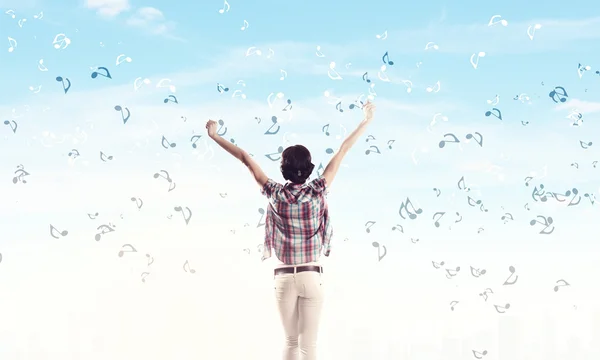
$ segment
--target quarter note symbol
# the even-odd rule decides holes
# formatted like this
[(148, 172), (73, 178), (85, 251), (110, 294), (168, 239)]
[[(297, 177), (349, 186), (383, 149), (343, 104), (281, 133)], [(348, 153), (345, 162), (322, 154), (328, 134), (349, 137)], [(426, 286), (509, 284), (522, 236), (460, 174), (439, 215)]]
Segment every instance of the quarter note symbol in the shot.
[[(406, 202), (402, 202), (399, 210), (399, 215), (404, 219), (406, 219), (405, 215), (403, 214), (403, 210), (410, 219), (412, 220), (416, 219), (418, 215), (422, 213), (422, 209), (421, 208), (417, 209), (416, 210), (410, 199), (407, 197), (405, 201)], [(412, 207), (412, 211), (408, 209)]]
[(18, 124), (13, 120), (6, 120), (2, 123), (4, 123), (4, 125), (8, 125), (15, 134), (18, 127)]
[(453, 311), (456, 309), (453, 307), (459, 303), (459, 301), (452, 301), (450, 304), (451, 308), (450, 306), (451, 311)]
[[(56, 79), (57, 82), (61, 82), (63, 87), (64, 92), (66, 95), (71, 86), (71, 83), (69, 79), (68, 78), (64, 78), (60, 76), (56, 77)], [(67, 82), (65, 85), (65, 81)]]
[[(179, 206), (175, 207), (174, 206), (174, 210), (178, 212), (181, 212), (186, 224), (187, 226), (192, 216), (192, 212), (190, 208), (189, 207), (185, 207), (185, 209), (183, 207)], [(187, 216), (185, 211), (186, 209), (188, 213), (188, 215)]]
[(225, 0), (224, 3), (224, 7), (218, 11), (221, 15), (222, 14), (229, 11), (230, 7), (229, 3)]
[(562, 279), (556, 281), (557, 285), (553, 288), (554, 292), (558, 292), (559, 288), (559, 287), (566, 286), (570, 286), (570, 284), (564, 280)]
[(451, 143), (460, 143), (459, 139), (453, 134), (451, 133), (449, 133), (444, 135), (444, 138), (448, 137), (448, 136), (452, 138), (452, 140), (446, 140), (446, 139), (439, 142), (439, 148), (444, 148), (446, 144), (446, 143), (450, 142)]
[(486, 117), (492, 116), (496, 117), (500, 120), (503, 120), (502, 115), (500, 110), (496, 108), (492, 108), (492, 110), (486, 111), (485, 114)]
[(172, 143), (167, 140), (165, 136), (162, 136), (161, 144), (165, 149), (172, 148), (176, 147), (176, 143)]
[[(514, 266), (509, 266), (509, 270), (510, 274), (503, 284), (504, 285), (513, 285), (517, 282), (518, 278), (518, 275), (515, 275), (515, 270)], [(514, 274), (514, 280), (510, 281), (513, 276)]]
[(265, 225), (265, 222), (262, 222), (265, 215), (265, 210), (261, 208), (259, 208), (258, 211), (261, 216), (257, 225), (257, 228)]
[(192, 146), (194, 149), (197, 148), (196, 142), (201, 138), (201, 135), (195, 135), (191, 137), (190, 141), (192, 142)]
[[(98, 66), (97, 71), (92, 72), (91, 77), (93, 79), (97, 78), (99, 75), (105, 77), (109, 79), (112, 79), (111, 75), (108, 69), (104, 67), (99, 67)], [(101, 70), (105, 72), (106, 73), (98, 72)]]
[[(192, 269), (190, 266), (188, 261), (186, 260), (183, 266), (184, 271), (187, 272), (188, 272), (192, 274), (196, 273), (195, 269)], [(187, 266), (187, 270), (186, 268)]]
[[(468, 140), (473, 139), (477, 142), (480, 147), (482, 147), (483, 141), (483, 137), (480, 133), (476, 132), (473, 134), (470, 133), (466, 135), (466, 139)], [(477, 137), (478, 135), (479, 139), (477, 139), (476, 135)]]
[(370, 228), (377, 222), (374, 221), (369, 221), (365, 223), (365, 225), (366, 229), (365, 229), (367, 233), (370, 233), (371, 232)]
[[(372, 245), (374, 247), (378, 249), (378, 259), (379, 263), (387, 254), (387, 250), (386, 247), (381, 245), (377, 242), (373, 242)], [(383, 254), (381, 254), (381, 248), (383, 248)]]
[[(121, 112), (122, 117), (123, 121), (123, 124), (126, 124), (129, 119), (131, 114), (129, 109), (127, 107), (123, 108), (119, 105), (117, 105), (114, 107), (115, 111)], [(127, 114), (126, 116), (124, 112), (128, 113)]]
[(270, 160), (272, 161), (276, 161), (280, 160), (281, 157), (274, 158), (273, 156), (276, 156), (282, 153), (284, 149), (283, 148), (282, 146), (279, 146), (278, 151), (277, 153), (266, 154), (265, 156)]
[(68, 231), (66, 230), (60, 231), (55, 228), (51, 223), (50, 226), (50, 235), (54, 238), (59, 239), (59, 235), (63, 237), (67, 236), (68, 235)]
[(119, 257), (123, 257), (126, 252), (137, 252), (137, 251), (132, 245), (128, 244), (124, 244), (121, 251), (119, 251), (118, 255)]
[(381, 153), (378, 147), (373, 145), (374, 146), (370, 146), (370, 148), (365, 151), (365, 154), (368, 155), (371, 153), (381, 154)]
[(394, 64), (394, 62), (389, 59), (389, 55), (387, 51), (382, 57), (382, 59), (383, 63), (388, 65), (393, 66)]
[(169, 95), (168, 97), (164, 99), (164, 103), (167, 104), (168, 102), (172, 102), (178, 104), (178, 102), (177, 98), (173, 95)]

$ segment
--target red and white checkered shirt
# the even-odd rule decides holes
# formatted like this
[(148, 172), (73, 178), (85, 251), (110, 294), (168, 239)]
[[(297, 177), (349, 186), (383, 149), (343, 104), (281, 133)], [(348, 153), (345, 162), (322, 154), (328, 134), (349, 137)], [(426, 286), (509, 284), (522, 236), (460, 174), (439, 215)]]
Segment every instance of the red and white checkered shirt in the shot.
[(327, 191), (326, 180), (320, 177), (310, 182), (305, 184), (294, 184), (289, 182), (283, 185), (269, 179), (261, 191), (269, 200), (265, 222), (265, 237), (262, 260), (271, 257), (271, 249), (275, 249), (276, 257), (285, 264), (292, 265), (317, 261), (322, 250), (325, 257), (330, 255), (330, 242), (333, 232), (330, 221), (326, 199)]

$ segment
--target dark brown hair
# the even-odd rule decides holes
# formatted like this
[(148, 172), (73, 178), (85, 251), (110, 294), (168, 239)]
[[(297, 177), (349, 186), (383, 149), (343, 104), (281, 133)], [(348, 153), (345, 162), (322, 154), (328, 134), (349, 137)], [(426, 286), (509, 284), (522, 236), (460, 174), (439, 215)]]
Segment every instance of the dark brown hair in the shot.
[(290, 181), (295, 184), (304, 184), (311, 174), (314, 168), (314, 165), (311, 161), (311, 155), (308, 149), (301, 145), (295, 145), (287, 148), (282, 152), (281, 171), (284, 179)]

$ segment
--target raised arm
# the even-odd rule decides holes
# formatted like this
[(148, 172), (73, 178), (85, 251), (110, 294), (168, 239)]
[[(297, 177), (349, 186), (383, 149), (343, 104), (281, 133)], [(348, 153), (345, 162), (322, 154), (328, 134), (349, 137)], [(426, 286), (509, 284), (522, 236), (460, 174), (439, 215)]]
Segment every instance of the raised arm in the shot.
[(365, 117), (358, 126), (342, 143), (339, 150), (332, 158), (326, 167), (323, 173), (327, 186), (330, 187), (333, 180), (336, 175), (343, 158), (364, 132), (373, 119), (373, 114), (375, 107), (372, 103), (368, 102), (364, 105), (363, 110)]
[(261, 188), (268, 182), (268, 178), (260, 167), (247, 152), (223, 138), (216, 133), (216, 122), (212, 120), (209, 120), (206, 125), (207, 130), (209, 137), (215, 141), (220, 146), (244, 164), (248, 168), (258, 184)]

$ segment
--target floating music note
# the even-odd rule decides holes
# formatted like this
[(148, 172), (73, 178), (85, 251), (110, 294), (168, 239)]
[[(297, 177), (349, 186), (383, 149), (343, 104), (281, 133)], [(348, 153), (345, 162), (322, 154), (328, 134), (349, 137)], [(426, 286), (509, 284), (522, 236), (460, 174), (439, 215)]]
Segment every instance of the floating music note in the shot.
[(450, 279), (457, 275), (460, 271), (461, 268), (458, 266), (454, 269), (445, 269), (446, 273), (446, 278)]
[(13, 120), (6, 120), (2, 123), (4, 123), (4, 125), (8, 125), (11, 129), (13, 133), (16, 133), (18, 126), (18, 124)]
[(492, 108), (492, 110), (486, 111), (485, 114), (486, 117), (493, 116), (499, 119), (499, 120), (503, 120), (502, 115), (500, 110), (496, 108)]
[[(469, 140), (474, 139), (481, 148), (483, 145), (483, 137), (480, 133), (476, 132), (473, 134), (470, 133), (466, 135), (466, 139)], [(476, 137), (477, 135), (479, 138), (479, 139)]]
[(151, 273), (147, 272), (143, 272), (141, 275), (141, 281), (145, 283), (146, 281), (146, 277)]
[(275, 156), (279, 155), (283, 152), (284, 148), (281, 146), (279, 146), (278, 151), (275, 153), (266, 154), (265, 156), (270, 160), (273, 161), (277, 161), (281, 159), (281, 157), (274, 158), (273, 156)]
[[(412, 220), (416, 219), (418, 215), (422, 213), (423, 210), (421, 208), (417, 209), (416, 210), (410, 199), (407, 197), (405, 201), (401, 203), (399, 211), (399, 215), (403, 218), (401, 219), (406, 219), (405, 215), (403, 214), (403, 210), (410, 219)], [(412, 207), (412, 211), (408, 209)]]
[(195, 150), (197, 148), (197, 144), (196, 143), (201, 137), (201, 135), (195, 135), (193, 136), (192, 136), (190, 140), (192, 142), (192, 146)]
[(259, 208), (258, 211), (261, 216), (258, 222), (257, 227), (264, 226), (265, 224), (265, 222), (262, 222), (265, 215), (265, 210), (261, 208)]
[(440, 224), (439, 221), (445, 214), (445, 212), (436, 212), (433, 216), (433, 218), (432, 219), (436, 221), (434, 223), (435, 227), (439, 228)]
[[(377, 248), (378, 252), (378, 261), (380, 262), (387, 254), (387, 250), (385, 246), (386, 245), (381, 245), (377, 242), (373, 242), (372, 245), (373, 247)], [(381, 248), (383, 248), (383, 254), (381, 254)]]
[(498, 305), (494, 305), (495, 310), (499, 313), (504, 313), (510, 308), (510, 304), (508, 303), (503, 306)]
[[(96, 79), (99, 76), (106, 77), (104, 78), (112, 79), (111, 75), (108, 69), (104, 67), (99, 67), (98, 66), (97, 71), (92, 72), (91, 77), (92, 79)], [(105, 73), (100, 72), (100, 70), (104, 71)]]
[[(501, 24), (502, 26), (506, 27), (508, 24), (507, 20), (503, 19), (501, 19), (501, 15), (496, 15), (492, 16), (488, 24), (488, 26), (492, 26), (497, 24)], [(502, 20), (493, 21), (496, 19), (500, 19)]]
[(455, 306), (460, 302), (458, 301), (451, 301), (450, 303), (450, 307), (451, 311), (454, 311), (455, 310)]
[(556, 87), (549, 93), (549, 97), (556, 103), (561, 102), (563, 103), (567, 101), (568, 95), (564, 87), (558, 86), (557, 87)]
[(183, 270), (186, 272), (190, 272), (188, 273), (195, 274), (196, 272), (196, 270), (191, 268), (187, 259), (183, 265)]
[[(535, 226), (536, 224), (540, 224), (544, 226), (544, 228), (538, 233), (541, 234), (552, 234), (554, 230), (553, 221), (552, 217), (546, 217), (539, 215), (534, 219), (530, 221), (530, 226)], [(547, 230), (551, 228), (553, 228), (549, 231)]]
[(562, 279), (556, 281), (557, 285), (553, 288), (554, 292), (558, 292), (559, 288), (563, 286), (570, 286), (570, 284), (564, 280)]
[[(183, 207), (179, 206), (175, 207), (174, 206), (174, 210), (178, 212), (181, 212), (186, 224), (187, 226), (192, 216), (192, 212), (190, 208), (189, 207), (185, 207), (185, 210)], [(185, 211), (186, 211), (186, 209), (188, 213), (187, 216)]]
[(224, 6), (223, 8), (218, 10), (218, 11), (220, 14), (224, 14), (224, 13), (229, 11), (230, 10), (230, 6), (228, 2), (225, 0), (224, 2)]
[(366, 229), (364, 230), (368, 233), (372, 232), (371, 231), (370, 228), (377, 222), (373, 221), (367, 221), (365, 224)]
[(164, 103), (167, 104), (168, 102), (172, 102), (176, 104), (178, 104), (178, 102), (177, 98), (173, 95), (168, 95), (168, 97), (164, 99)]
[(62, 237), (64, 237), (68, 235), (68, 231), (66, 230), (60, 231), (55, 228), (51, 223), (50, 225), (50, 234), (53, 238), (58, 239), (59, 239), (59, 235)]
[(474, 277), (478, 278), (479, 277), (486, 274), (486, 270), (484, 269), (480, 269), (482, 270), (472, 267), (474, 266), (470, 266), (471, 275)]
[(527, 30), (527, 34), (531, 41), (532, 39), (533, 41), (536, 30), (537, 30), (541, 29), (542, 25), (540, 24), (536, 24), (534, 25), (530, 25)]
[(373, 145), (374, 146), (370, 146), (370, 148), (365, 151), (365, 154), (368, 155), (371, 153), (381, 154), (381, 153), (378, 147)]
[(170, 177), (169, 173), (165, 170), (160, 170), (159, 173), (156, 173), (152, 176), (156, 179), (158, 179), (160, 177), (166, 180), (170, 185), (168, 191), (169, 192), (175, 189), (176, 185)]
[(382, 57), (382, 62), (387, 65), (393, 66), (394, 64), (394, 62), (389, 59), (389, 55), (387, 51)]
[(161, 143), (162, 147), (166, 149), (170, 148), (168, 147), (172, 148), (176, 147), (176, 143), (172, 143), (164, 136), (162, 136)]
[(327, 73), (330, 79), (335, 80), (343, 80), (343, 79), (340, 75), (335, 69), (336, 65), (335, 62), (330, 62), (328, 71)]
[[(508, 269), (510, 273), (509, 277), (507, 278), (503, 284), (504, 285), (513, 285), (517, 282), (518, 278), (518, 275), (515, 275), (515, 271), (516, 271), (514, 266), (509, 266), (509, 269)], [(514, 280), (511, 281), (511, 277), (512, 279), (514, 274)]]
[(132, 59), (124, 54), (120, 54), (116, 59), (116, 64), (117, 66), (124, 62), (131, 63), (132, 61)]
[(100, 157), (101, 161), (106, 162), (108, 160), (112, 160), (113, 158), (113, 156), (108, 156), (101, 151), (100, 152)]
[(117, 227), (111, 224), (107, 224), (109, 225), (100, 225), (97, 229), (97, 230), (101, 231), (95, 235), (95, 239), (96, 241), (100, 241), (102, 237), (102, 235), (115, 231), (114, 227)]
[(133, 197), (129, 200), (136, 203), (136, 208), (137, 206), (138, 210), (142, 210), (141, 209), (143, 205), (144, 204), (142, 199), (140, 198)]
[(119, 257), (123, 257), (125, 253), (130, 252), (137, 252), (137, 250), (130, 244), (124, 244), (121, 251), (119, 251), (118, 255)]
[(479, 59), (485, 57), (486, 53), (484, 52), (478, 52), (480, 53), (473, 54), (470, 59), (470, 62), (474, 69), (477, 69), (479, 63)]
[(448, 143), (460, 143), (459, 139), (453, 134), (451, 133), (449, 133), (444, 135), (444, 138), (449, 137), (453, 138), (451, 139), (453, 140), (448, 140), (446, 139), (439, 142), (439, 148), (444, 148), (447, 142)]
[[(129, 119), (131, 115), (130, 110), (126, 107), (124, 108), (119, 105), (117, 105), (114, 107), (115, 111), (116, 111), (120, 112), (122, 116), (123, 124), (126, 124)], [(125, 111), (128, 114), (126, 115), (125, 116)]]
[(482, 359), (483, 357), (484, 356), (488, 354), (487, 350), (482, 351), (484, 352), (475, 351), (477, 350), (472, 350), (472, 352), (475, 358), (478, 359)]
[(17, 48), (18, 44), (16, 40), (10, 37), (8, 37), (8, 41), (9, 45), (8, 52), (11, 53)]
[[(71, 83), (69, 79), (68, 78), (64, 78), (60, 76), (58, 76), (57, 78), (56, 76), (56, 81), (61, 83), (63, 87), (64, 93), (67, 94), (67, 93), (71, 87)], [(66, 85), (65, 83), (66, 80)]]

